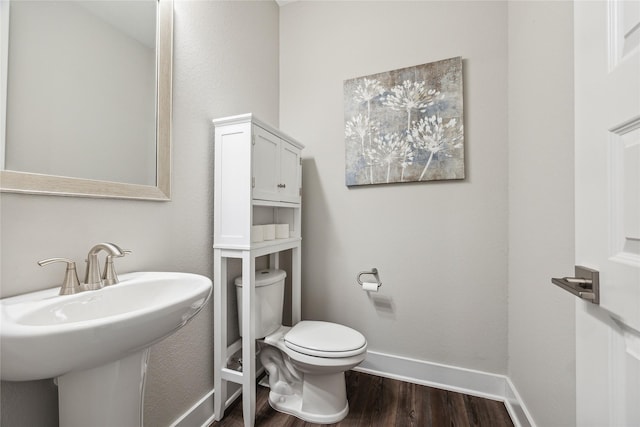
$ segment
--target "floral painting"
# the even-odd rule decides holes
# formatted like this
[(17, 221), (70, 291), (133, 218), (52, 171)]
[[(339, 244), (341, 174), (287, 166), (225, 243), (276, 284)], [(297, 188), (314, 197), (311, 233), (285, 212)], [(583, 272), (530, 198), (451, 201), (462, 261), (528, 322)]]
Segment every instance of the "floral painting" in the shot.
[(352, 79), (344, 81), (346, 169), (346, 186), (423, 181), (461, 179), (465, 178), (464, 159), (463, 103), (462, 76), (462, 57), (458, 57), (421, 65)]

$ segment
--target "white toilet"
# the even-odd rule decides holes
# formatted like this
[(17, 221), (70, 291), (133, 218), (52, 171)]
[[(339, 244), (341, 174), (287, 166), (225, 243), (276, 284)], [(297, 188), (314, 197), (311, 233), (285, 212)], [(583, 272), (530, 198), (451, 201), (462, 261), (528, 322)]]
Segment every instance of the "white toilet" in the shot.
[[(344, 372), (358, 365), (365, 359), (367, 344), (365, 337), (360, 333), (348, 327), (334, 323), (317, 321), (302, 321), (292, 327), (282, 326), (282, 313), (286, 272), (279, 270), (267, 269), (256, 271), (256, 339), (265, 338), (260, 344), (260, 360), (269, 375), (269, 403), (275, 409), (313, 423), (328, 424), (340, 421), (347, 415), (349, 410), (346, 394)], [(242, 277), (236, 278), (239, 319), (242, 323)]]

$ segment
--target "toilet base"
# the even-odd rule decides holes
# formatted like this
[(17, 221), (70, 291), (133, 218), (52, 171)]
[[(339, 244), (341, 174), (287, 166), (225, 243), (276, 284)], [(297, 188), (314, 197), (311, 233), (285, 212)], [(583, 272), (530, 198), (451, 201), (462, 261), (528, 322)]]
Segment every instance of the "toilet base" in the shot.
[(285, 395), (273, 391), (269, 392), (269, 402), (271, 407), (278, 411), (295, 416), (305, 421), (320, 424), (330, 424), (338, 422), (345, 418), (350, 410), (347, 402), (345, 381), (343, 372), (333, 374), (325, 375), (316, 375), (304, 374), (302, 395), (297, 393)]

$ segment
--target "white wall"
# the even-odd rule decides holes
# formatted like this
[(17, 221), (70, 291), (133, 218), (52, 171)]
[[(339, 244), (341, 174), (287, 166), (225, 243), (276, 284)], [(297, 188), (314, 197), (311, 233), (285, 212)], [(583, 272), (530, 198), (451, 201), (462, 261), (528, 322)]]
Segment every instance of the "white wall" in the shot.
[[(505, 375), (507, 368), (507, 6), (506, 2), (309, 2), (290, 3), (280, 9), (280, 127), (306, 144), (303, 154), (303, 318), (335, 321), (356, 328), (366, 335), (371, 350)], [(457, 56), (463, 57), (467, 179), (459, 181), (369, 186), (347, 189), (344, 182), (343, 80)], [(383, 283), (380, 293), (370, 297), (355, 283), (356, 273), (377, 266)]]
[[(175, 5), (173, 129), (173, 200), (169, 202), (106, 200), (1, 194), (1, 296), (5, 296), (53, 286), (62, 278), (63, 271), (54, 267), (42, 269), (35, 264), (37, 260), (54, 256), (74, 258), (80, 266), (90, 245), (102, 241), (113, 241), (135, 252), (118, 262), (119, 271), (150, 270), (186, 271), (210, 276), (212, 269), (212, 196), (213, 159), (211, 118), (253, 111), (269, 123), (278, 124), (278, 7), (273, 2), (223, 2), (177, 1)], [(212, 314), (210, 305), (182, 330), (152, 348), (145, 402), (145, 424), (152, 426), (168, 425), (213, 388)], [(56, 390), (50, 381), (22, 383), (1, 382), (1, 424), (8, 426), (57, 426)]]
[(574, 262), (574, 234), (573, 73), (573, 11), (571, 2), (527, 2), (515, 1), (509, 3), (509, 292), (509, 376), (523, 399), (538, 426), (575, 426), (575, 297), (550, 283), (550, 277), (572, 275)]

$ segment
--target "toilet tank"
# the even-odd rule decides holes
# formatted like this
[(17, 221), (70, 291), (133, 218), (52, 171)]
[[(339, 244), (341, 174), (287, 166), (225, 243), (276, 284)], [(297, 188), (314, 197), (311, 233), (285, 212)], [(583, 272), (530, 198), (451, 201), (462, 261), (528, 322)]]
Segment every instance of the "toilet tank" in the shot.
[[(286, 272), (282, 270), (270, 269), (263, 269), (255, 272), (256, 299), (255, 304), (256, 332), (255, 338), (260, 339), (274, 332), (281, 326), (282, 322), (284, 295), (284, 284), (286, 276)], [(234, 281), (236, 288), (240, 335), (242, 336), (243, 315), (242, 302), (242, 276), (238, 276)]]

